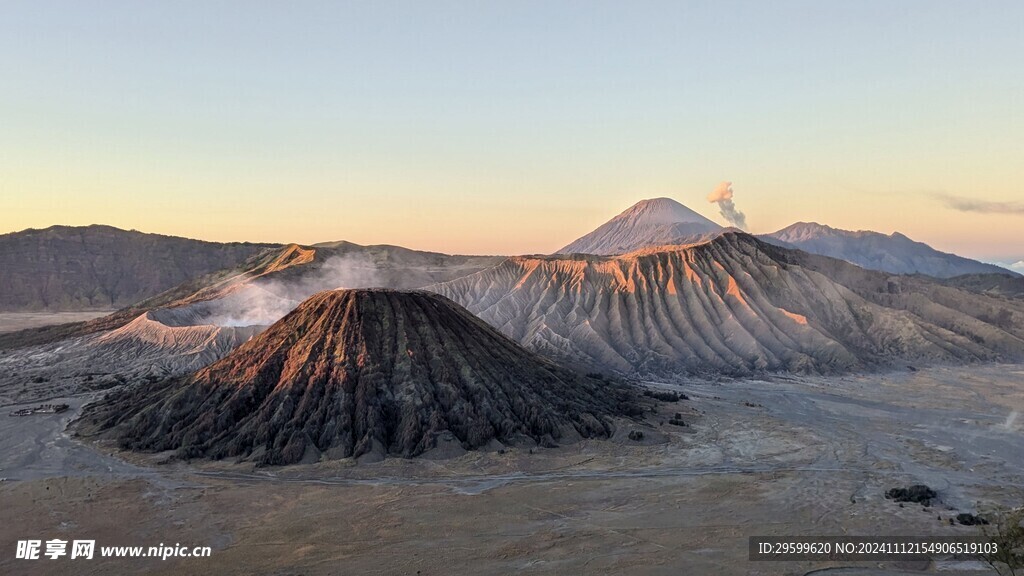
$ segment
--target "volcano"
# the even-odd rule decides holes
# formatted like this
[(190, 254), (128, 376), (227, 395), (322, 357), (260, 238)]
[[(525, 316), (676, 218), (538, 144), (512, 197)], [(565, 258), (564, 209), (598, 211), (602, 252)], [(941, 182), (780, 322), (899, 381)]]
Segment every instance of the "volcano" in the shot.
[(596, 229), (559, 250), (559, 254), (582, 253), (600, 255), (618, 255), (644, 248), (666, 245), (687, 244), (707, 240), (724, 229), (719, 225), (670, 198), (656, 198), (641, 201)]
[(528, 349), (576, 366), (643, 377), (671, 378), (686, 374), (696, 376), (747, 376), (763, 372), (830, 373), (936, 363), (963, 363), (979, 361), (1014, 361), (1024, 358), (1024, 302), (948, 287), (926, 276), (897, 276), (861, 268), (841, 260), (775, 246), (739, 231), (724, 231), (708, 242), (682, 246), (663, 246), (610, 257), (578, 254), (511, 258), (499, 266), (428, 288), (456, 301)]
[(176, 450), (180, 457), (241, 457), (272, 466), (330, 458), (394, 455), (411, 458), (436, 447), (440, 439), (472, 450), (494, 442), (544, 444), (581, 437), (608, 437), (613, 431), (613, 417), (639, 414), (632, 391), (624, 385), (580, 375), (530, 353), (443, 296), (427, 292), (372, 289), (318, 292), (265, 331), (221, 360), (187, 377), (140, 385), (112, 395), (89, 408), (78, 425), (81, 432), (103, 431), (117, 438), (123, 448), (150, 451)]

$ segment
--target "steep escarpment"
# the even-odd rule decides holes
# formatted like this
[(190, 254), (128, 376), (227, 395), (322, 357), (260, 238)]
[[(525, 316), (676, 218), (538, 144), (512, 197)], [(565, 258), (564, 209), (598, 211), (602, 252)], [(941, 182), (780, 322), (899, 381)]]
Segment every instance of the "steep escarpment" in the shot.
[(960, 362), (1024, 357), (1024, 305), (946, 287), (925, 278), (902, 279), (863, 269), (841, 261), (769, 245), (741, 232), (728, 232), (711, 241), (690, 247), (648, 249), (617, 257), (564, 256), (512, 258), (495, 268), (429, 288), (458, 302), (527, 348), (567, 361), (634, 374), (722, 374), (745, 375), (762, 371), (829, 372), (921, 362)]
[(41, 230), (30, 230), (0, 235), (0, 311), (43, 310), (47, 311), (118, 308), (132, 304), (199, 276), (221, 269), (231, 268), (276, 245), (243, 243), (222, 243), (122, 230), (107, 226), (94, 225), (85, 227), (56, 226)]
[(564, 438), (608, 436), (612, 431), (611, 417), (638, 413), (630, 389), (576, 374), (529, 353), (450, 301), (433, 293), (380, 290), (341, 290), (318, 293), (261, 334), (221, 360), (191, 376), (152, 384), (141, 384), (111, 395), (85, 413), (80, 430), (104, 430), (116, 436), (124, 448), (140, 450), (176, 450), (182, 457), (247, 457), (264, 464), (287, 464), (321, 457), (340, 458), (369, 454), (414, 457), (434, 447), (441, 438), (450, 438), (466, 449), (482, 447), (495, 439), (509, 444), (523, 441), (552, 443)]

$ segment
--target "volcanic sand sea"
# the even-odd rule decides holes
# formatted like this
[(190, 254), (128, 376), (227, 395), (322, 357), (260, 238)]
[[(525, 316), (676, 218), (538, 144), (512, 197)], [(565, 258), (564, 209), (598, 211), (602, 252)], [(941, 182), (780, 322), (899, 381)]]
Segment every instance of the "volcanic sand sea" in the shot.
[[(59, 431), (70, 415), (44, 415), (35, 420), (2, 416), (0, 445), (7, 481), (0, 483), (0, 573), (157, 574), (452, 574), (503, 574), (516, 571), (532, 574), (801, 574), (839, 564), (800, 562), (747, 562), (747, 538), (752, 535), (974, 535), (976, 528), (949, 525), (949, 517), (990, 503), (1019, 504), (1024, 500), (1024, 450), (1020, 422), (1011, 415), (1024, 409), (1024, 365), (980, 365), (839, 378), (778, 378), (659, 386), (684, 390), (691, 399), (665, 405), (652, 420), (668, 441), (641, 445), (624, 439), (630, 426), (622, 426), (612, 441), (586, 441), (553, 449), (472, 452), (452, 460), (392, 459), (370, 465), (341, 461), (261, 470), (226, 462), (156, 464), (163, 455), (111, 454), (108, 446), (83, 446)], [(212, 557), (201, 559), (14, 560), (15, 541), (28, 538), (97, 539), (98, 545), (179, 543), (214, 547)], [(883, 496), (888, 488), (920, 482), (938, 489), (941, 501), (927, 508), (912, 503), (901, 507)], [(860, 563), (863, 574), (894, 574), (909, 570), (937, 571), (937, 564)], [(657, 425), (679, 411), (690, 427)], [(943, 574), (956, 573), (978, 565), (943, 564)]]
[(85, 321), (104, 316), (113, 312), (115, 310), (91, 310), (89, 311), (63, 312), (0, 312), (0, 333), (60, 324)]

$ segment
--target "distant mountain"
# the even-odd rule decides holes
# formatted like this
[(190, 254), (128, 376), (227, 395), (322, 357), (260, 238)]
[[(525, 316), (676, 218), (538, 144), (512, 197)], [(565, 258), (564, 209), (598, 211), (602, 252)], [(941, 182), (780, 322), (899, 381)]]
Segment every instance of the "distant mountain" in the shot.
[(760, 236), (765, 241), (779, 245), (797, 248), (809, 252), (842, 259), (862, 267), (897, 274), (923, 274), (939, 278), (949, 278), (966, 274), (1013, 274), (1004, 268), (936, 250), (926, 244), (914, 241), (900, 233), (888, 235), (871, 231), (847, 231), (816, 223), (799, 222), (771, 234)]
[[(364, 246), (344, 241), (312, 246), (289, 245), (266, 249), (236, 266), (195, 277), (165, 291), (106, 316), (89, 321), (0, 334), (0, 350), (54, 343), (62, 340), (121, 328), (147, 312), (158, 309), (188, 310), (190, 324), (229, 327), (270, 325), (312, 294), (326, 289), (380, 287), (402, 289), (417, 288), (470, 274), (499, 263), (505, 258), (498, 256), (462, 256), (420, 251), (394, 246)], [(47, 373), (64, 369), (60, 363), (44, 360), (38, 369)], [(168, 370), (179, 371), (183, 365), (168, 360)], [(34, 366), (38, 357), (20, 360)], [(77, 351), (77, 357), (89, 357), (84, 351)], [(0, 373), (0, 384), (5, 377)]]
[(867, 270), (836, 259), (771, 245), (745, 233), (726, 231), (710, 241), (690, 246), (653, 248), (613, 257), (582, 255), (515, 257), (500, 265), (463, 278), (429, 287), (457, 302), (527, 348), (566, 362), (633, 375), (663, 377), (725, 374), (741, 376), (770, 371), (825, 373), (941, 362), (959, 363), (984, 360), (1016, 360), (1024, 358), (1024, 302), (947, 287), (927, 276), (899, 276)]
[(40, 230), (32, 229), (0, 235), (0, 311), (55, 311), (120, 308), (150, 297), (189, 280), (220, 269), (231, 268), (264, 251), (279, 246), (274, 244), (220, 243), (123, 230), (108, 226), (95, 225), (83, 227), (55, 226)]
[(449, 300), (433, 293), (363, 289), (328, 291), (316, 294), (267, 330), (226, 357), (190, 377), (134, 386), (89, 407), (79, 424), (79, 430), (111, 430), (124, 448), (151, 451), (176, 450), (181, 457), (247, 458), (260, 464), (279, 465), (333, 458), (392, 455), (412, 458), (445, 443), (448, 450), (476, 449), (495, 442), (551, 445), (561, 439), (610, 436), (614, 430), (611, 417), (640, 414), (635, 394), (622, 385), (577, 374), (531, 354)]
[(721, 226), (695, 212), (678, 202), (669, 198), (656, 198), (641, 201), (593, 231), (559, 250), (557, 254), (570, 254), (577, 253), (603, 255), (624, 254), (638, 249), (655, 246), (692, 243), (705, 240), (723, 230)]

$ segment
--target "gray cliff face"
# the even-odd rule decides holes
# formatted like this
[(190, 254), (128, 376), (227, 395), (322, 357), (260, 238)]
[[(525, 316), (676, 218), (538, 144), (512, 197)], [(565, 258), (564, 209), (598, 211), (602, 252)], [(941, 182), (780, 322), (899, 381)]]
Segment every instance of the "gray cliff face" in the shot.
[(221, 269), (233, 267), (276, 245), (241, 243), (218, 243), (122, 230), (112, 227), (95, 225), (84, 227), (55, 226), (42, 230), (30, 230), (0, 235), (0, 311), (53, 311), (120, 308), (132, 304), (199, 276)]

